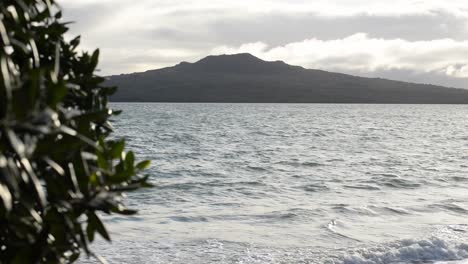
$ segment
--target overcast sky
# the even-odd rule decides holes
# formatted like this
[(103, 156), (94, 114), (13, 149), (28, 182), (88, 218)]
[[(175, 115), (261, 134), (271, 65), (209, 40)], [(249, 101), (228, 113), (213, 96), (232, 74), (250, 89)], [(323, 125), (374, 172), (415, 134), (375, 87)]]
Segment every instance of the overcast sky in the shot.
[(58, 0), (64, 9), (65, 19), (73, 21), (71, 35), (82, 35), (82, 42), (85, 49), (100, 48), (102, 53), (100, 66), (101, 74), (107, 75), (142, 71), (174, 65), (182, 61), (194, 62), (208, 55), (247, 52), (266, 60), (281, 60), (294, 65), (366, 76), (375, 76), (401, 80), (468, 88), (468, 0), (168, 0)]

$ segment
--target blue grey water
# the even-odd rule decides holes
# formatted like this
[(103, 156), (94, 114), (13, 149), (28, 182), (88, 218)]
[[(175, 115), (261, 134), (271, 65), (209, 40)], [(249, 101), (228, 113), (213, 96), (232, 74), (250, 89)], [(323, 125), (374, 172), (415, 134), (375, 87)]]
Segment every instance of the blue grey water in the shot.
[(143, 159), (151, 159), (153, 166), (148, 172), (156, 187), (130, 194), (127, 203), (140, 210), (139, 215), (131, 217), (106, 216), (114, 240), (111, 245), (99, 241), (96, 251), (111, 263), (378, 263), (427, 263), (468, 259), (468, 106), (444, 105), (366, 105), (322, 104), (202, 104), (118, 103), (113, 108), (123, 110), (123, 114), (114, 121), (117, 134), (126, 138), (130, 147)]

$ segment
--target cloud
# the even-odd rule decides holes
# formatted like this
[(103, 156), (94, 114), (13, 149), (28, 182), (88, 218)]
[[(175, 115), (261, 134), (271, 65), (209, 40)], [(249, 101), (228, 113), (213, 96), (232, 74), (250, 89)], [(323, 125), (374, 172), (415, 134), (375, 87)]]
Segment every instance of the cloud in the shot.
[(84, 49), (101, 48), (101, 64), (102, 74), (115, 74), (153, 69), (173, 65), (181, 61), (194, 61), (219, 50), (247, 51), (266, 59), (280, 59), (292, 64), (369, 76), (380, 74), (384, 77), (405, 78), (409, 80), (427, 78), (427, 74), (435, 74), (437, 83), (450, 85), (457, 84), (467, 76), (466, 45), (468, 38), (468, 9), (465, 0), (313, 0), (177, 0), (141, 0), (137, 1), (119, 0), (60, 0), (60, 4), (65, 8), (65, 20), (75, 20), (70, 35), (82, 35)]
[[(364, 32), (373, 37), (382, 38), (399, 38), (413, 41), (420, 40), (428, 40), (446, 38), (450, 38), (458, 40), (468, 39), (468, 32), (467, 19), (463, 17), (458, 17), (446, 12), (434, 12), (429, 15), (416, 14), (412, 15), (390, 16), (382, 16), (363, 14), (348, 16), (327, 17), (311, 13), (292, 14), (281, 12), (245, 17), (228, 17), (220, 21), (208, 21), (204, 28), (210, 28), (214, 36), (221, 36), (224, 41), (233, 45), (238, 45), (248, 42), (262, 41), (272, 45), (281, 45), (310, 38), (315, 38), (326, 40), (341, 38), (360, 32)], [(203, 36), (209, 39), (211, 36)]]
[[(454, 38), (468, 38), (468, 12), (465, 1), (453, 0), (448, 1), (440, 0), (411, 1), (407, 0), (296, 0), (197, 0), (193, 1), (143, 0), (136, 1), (120, 0), (62, 0), (62, 4), (65, 8), (65, 17), (78, 22), (72, 28), (77, 32), (86, 34), (98, 39), (101, 35), (117, 37), (119, 33), (130, 34), (152, 31), (163, 34), (147, 35), (148, 38), (164, 36), (164, 30), (178, 31), (196, 40), (221, 41), (234, 43), (238, 39), (243, 43), (255, 37), (259, 40), (275, 45), (282, 41), (281, 37), (288, 39), (286, 43), (312, 37), (327, 39), (341, 37), (359, 32), (365, 32), (377, 37), (397, 37), (411, 40), (447, 37)], [(175, 34), (167, 38), (180, 37)]]
[(463, 16), (467, 15), (466, 4), (466, 0), (394, 0), (390, 1), (386, 0), (316, 0), (312, 1), (308, 0), (239, 0), (235, 1), (227, 0), (143, 0), (136, 1), (120, 0), (63, 0), (59, 3), (66, 7), (80, 7), (92, 5), (96, 3), (103, 3), (109, 6), (118, 5), (126, 5), (127, 8), (139, 8), (144, 7), (147, 12), (157, 13), (184, 12), (196, 12), (202, 10), (235, 10), (250, 14), (256, 13), (287, 12), (304, 12), (308, 13), (313, 12), (325, 16), (346, 16), (360, 14), (364, 13), (372, 15), (395, 15), (418, 14), (429, 14), (435, 10), (444, 10), (453, 14)]
[(307, 68), (323, 69), (332, 71), (357, 73), (362, 76), (377, 72), (405, 71), (443, 75), (450, 78), (468, 78), (468, 57), (462, 54), (468, 54), (468, 41), (458, 41), (451, 39), (444, 39), (425, 41), (409, 41), (401, 39), (393, 39), (373, 38), (363, 33), (357, 33), (345, 38), (332, 40), (308, 39), (303, 41), (290, 43), (282, 46), (271, 47), (262, 42), (244, 44), (237, 47), (221, 46), (212, 49), (211, 54), (230, 54), (248, 52), (267, 60), (282, 60), (294, 65), (300, 65)]
[(107, 59), (98, 67), (102, 70), (104, 66), (103, 74), (107, 75), (111, 74), (115, 74), (135, 72), (140, 72), (148, 70), (161, 68), (178, 63), (183, 58), (191, 60), (195, 60), (196, 58), (200, 57), (200, 53), (195, 52), (191, 49), (185, 49), (169, 48), (165, 49), (155, 48), (150, 48), (142, 50), (122, 47), (122, 48), (103, 49), (101, 56)]
[(369, 77), (375, 77), (406, 81), (411, 82), (431, 84), (440, 85), (449, 87), (466, 88), (468, 89), (468, 78), (456, 78), (446, 74), (442, 72), (424, 72), (407, 69), (393, 69), (391, 70), (380, 70), (373, 72), (361, 73), (363, 72), (347, 72), (351, 74), (358, 75)]

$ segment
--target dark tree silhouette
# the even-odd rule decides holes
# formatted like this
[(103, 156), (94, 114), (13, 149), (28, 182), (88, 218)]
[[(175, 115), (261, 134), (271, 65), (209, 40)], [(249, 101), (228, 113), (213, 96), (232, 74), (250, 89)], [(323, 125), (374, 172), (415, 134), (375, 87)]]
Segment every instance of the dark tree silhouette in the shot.
[(92, 256), (88, 246), (98, 232), (104, 239), (110, 239), (98, 213), (135, 214), (134, 210), (126, 209), (121, 198), (121, 192), (149, 186), (146, 177), (136, 175), (150, 165), (148, 161), (136, 163), (133, 152), (124, 152), (124, 140), (108, 139), (113, 129), (108, 119), (117, 114), (108, 107), (108, 98), (117, 88), (102, 86), (103, 78), (95, 75), (99, 54), (98, 49), (91, 54), (78, 52), (79, 36), (69, 41), (63, 38), (68, 29), (66, 23), (61, 22), (61, 11), (53, 0), (1, 0), (0, 5), (0, 214), (0, 263), (69, 263), (75, 261), (83, 251)]

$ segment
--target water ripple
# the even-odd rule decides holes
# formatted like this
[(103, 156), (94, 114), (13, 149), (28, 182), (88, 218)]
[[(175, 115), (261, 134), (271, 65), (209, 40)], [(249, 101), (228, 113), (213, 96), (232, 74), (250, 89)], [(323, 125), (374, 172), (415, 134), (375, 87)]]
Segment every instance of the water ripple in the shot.
[(468, 214), (468, 118), (467, 106), (409, 105), (246, 104), (114, 104), (115, 108), (125, 110), (114, 124), (118, 134), (126, 138), (129, 145), (140, 157), (153, 160), (153, 166), (149, 173), (156, 188), (129, 194), (128, 203), (142, 211), (134, 218), (107, 217), (115, 238), (112, 247), (101, 244), (100, 251), (114, 263), (192, 263), (196, 264), (229, 263), (417, 263), (456, 260), (468, 257), (465, 222)]

